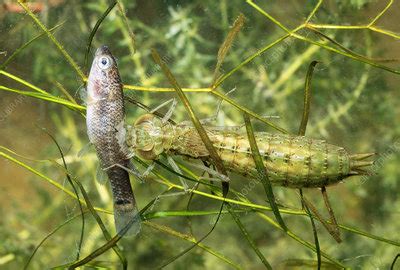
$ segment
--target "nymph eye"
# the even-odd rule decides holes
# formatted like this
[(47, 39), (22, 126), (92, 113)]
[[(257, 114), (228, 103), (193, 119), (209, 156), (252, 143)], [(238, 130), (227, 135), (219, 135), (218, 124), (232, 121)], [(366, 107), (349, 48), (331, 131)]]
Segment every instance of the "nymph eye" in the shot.
[(99, 68), (104, 69), (106, 69), (110, 67), (112, 62), (112, 61), (109, 57), (105, 56), (103, 56), (99, 59), (98, 64)]

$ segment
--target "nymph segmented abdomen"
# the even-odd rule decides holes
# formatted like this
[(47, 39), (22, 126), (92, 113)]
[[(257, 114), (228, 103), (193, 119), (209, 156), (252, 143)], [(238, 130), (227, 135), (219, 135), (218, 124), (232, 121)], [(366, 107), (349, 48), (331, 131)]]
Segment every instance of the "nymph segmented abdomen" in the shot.
[[(271, 134), (263, 132), (257, 132), (255, 136), (259, 150), (264, 162), (269, 179), (273, 184), (283, 186), (295, 188), (310, 187), (320, 187), (334, 184), (351, 175), (359, 174), (354, 169), (361, 166), (368, 166), (373, 163), (369, 161), (359, 161), (362, 155), (356, 155), (350, 156), (344, 148), (327, 143), (322, 140), (316, 140), (301, 136), (295, 136), (275, 134)], [(256, 177), (257, 172), (247, 136), (239, 134), (235, 135), (231, 133), (226, 134), (222, 133), (215, 136), (214, 145), (217, 149), (228, 170), (244, 175), (249, 176)], [(362, 159), (369, 157), (372, 154), (365, 154)]]

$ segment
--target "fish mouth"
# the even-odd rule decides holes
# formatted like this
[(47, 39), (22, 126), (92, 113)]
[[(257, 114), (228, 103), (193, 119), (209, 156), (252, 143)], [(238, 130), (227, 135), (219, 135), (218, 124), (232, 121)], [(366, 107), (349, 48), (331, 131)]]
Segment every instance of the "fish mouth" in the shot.
[(103, 45), (99, 47), (96, 51), (95, 56), (103, 55), (105, 54), (110, 55), (111, 53), (108, 47), (109, 46)]

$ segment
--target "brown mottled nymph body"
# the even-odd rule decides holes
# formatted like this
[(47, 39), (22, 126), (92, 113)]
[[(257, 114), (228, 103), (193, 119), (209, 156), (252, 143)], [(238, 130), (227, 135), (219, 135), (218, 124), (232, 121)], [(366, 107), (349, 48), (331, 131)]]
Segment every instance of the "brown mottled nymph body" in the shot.
[[(353, 175), (365, 174), (364, 167), (372, 165), (372, 161), (363, 161), (374, 154), (362, 154), (350, 155), (344, 148), (329, 144), (322, 140), (311, 139), (307, 137), (256, 132), (255, 137), (260, 153), (263, 158), (271, 184), (293, 188), (322, 187), (337, 183), (346, 178)], [(210, 155), (194, 127), (185, 125), (174, 125), (170, 123), (164, 123), (158, 118), (151, 114), (146, 114), (137, 119), (133, 127), (127, 127), (126, 140), (127, 145), (134, 153), (142, 158), (149, 160), (157, 159), (162, 152), (210, 161)], [(220, 156), (227, 170), (253, 178), (257, 177), (257, 172), (246, 133), (227, 129), (218, 129), (210, 127), (205, 127), (210, 139)]]
[(132, 225), (126, 234), (136, 234), (140, 229), (140, 220), (128, 173), (124, 168), (128, 168), (129, 160), (124, 150), (125, 144), (118, 143), (117, 132), (123, 128), (125, 115), (124, 108), (122, 85), (116, 62), (110, 51), (105, 45), (97, 49), (91, 68), (87, 85), (87, 113), (86, 117), (87, 127), (87, 131), (90, 142), (94, 145), (102, 167), (106, 172), (111, 185), (114, 203), (114, 215), (117, 232), (119, 232), (131, 222)]

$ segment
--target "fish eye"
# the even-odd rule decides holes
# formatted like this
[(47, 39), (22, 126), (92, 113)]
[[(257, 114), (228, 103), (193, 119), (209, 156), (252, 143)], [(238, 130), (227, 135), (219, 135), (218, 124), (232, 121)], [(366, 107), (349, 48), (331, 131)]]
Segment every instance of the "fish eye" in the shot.
[(112, 61), (109, 57), (105, 56), (103, 56), (99, 59), (98, 64), (99, 68), (104, 69), (106, 69), (110, 67), (112, 62)]

